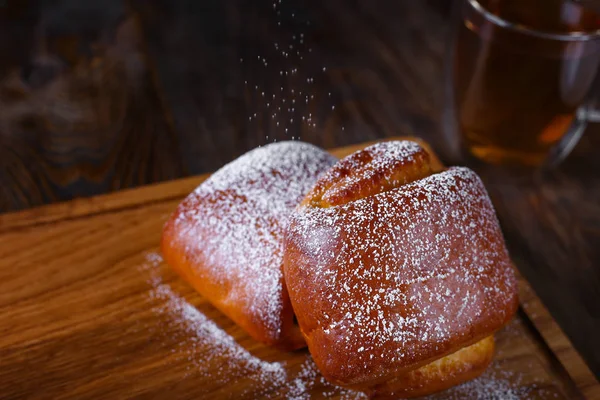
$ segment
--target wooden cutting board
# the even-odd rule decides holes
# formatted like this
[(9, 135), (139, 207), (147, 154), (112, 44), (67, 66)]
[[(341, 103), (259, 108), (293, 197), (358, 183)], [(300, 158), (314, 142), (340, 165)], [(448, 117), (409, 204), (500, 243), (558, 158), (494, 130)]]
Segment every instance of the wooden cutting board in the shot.
[[(162, 262), (158, 248), (162, 225), (181, 199), (207, 177), (201, 176), (0, 216), (0, 398), (231, 398), (360, 398), (360, 394), (345, 391), (327, 384), (319, 375), (306, 350), (284, 353), (255, 342), (196, 293)], [(497, 335), (497, 354), (493, 365), (483, 377), (433, 397), (454, 399), (471, 398), (600, 398), (600, 385), (526, 282), (520, 279), (521, 307), (514, 321)], [(332, 151), (338, 158), (361, 148), (364, 144)]]

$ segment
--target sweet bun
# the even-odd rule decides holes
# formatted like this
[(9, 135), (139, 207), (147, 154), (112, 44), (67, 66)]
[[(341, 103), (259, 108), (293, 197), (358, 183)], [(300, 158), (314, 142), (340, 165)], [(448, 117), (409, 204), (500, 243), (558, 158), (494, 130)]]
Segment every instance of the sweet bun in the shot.
[(294, 318), (282, 274), (284, 229), (291, 213), (315, 182), (318, 176), (336, 162), (335, 158), (317, 147), (301, 142), (280, 142), (261, 147), (249, 152), (222, 168), (205, 181), (179, 205), (164, 227), (162, 238), (162, 251), (166, 262), (209, 301), (257, 340), (284, 349), (294, 349), (305, 345)]
[(416, 143), (407, 141), (396, 141), (376, 144), (343, 159), (321, 177), (292, 216), (285, 237), (284, 274), (292, 305), (311, 354), (325, 378), (336, 384), (383, 396), (398, 393), (408, 397), (427, 394), (471, 378), (482, 372), (491, 359), (493, 351), (493, 333), (508, 322), (517, 308), (516, 278), (492, 204), (479, 177), (466, 167), (443, 170), (437, 159)]
[(456, 352), (436, 360), (421, 367), (396, 376), (378, 385), (368, 388), (368, 393), (375, 398), (388, 398), (392, 399), (420, 397), (447, 389), (476, 377), (485, 371), (493, 359), (494, 351), (494, 339), (491, 335), (474, 344), (463, 348)]

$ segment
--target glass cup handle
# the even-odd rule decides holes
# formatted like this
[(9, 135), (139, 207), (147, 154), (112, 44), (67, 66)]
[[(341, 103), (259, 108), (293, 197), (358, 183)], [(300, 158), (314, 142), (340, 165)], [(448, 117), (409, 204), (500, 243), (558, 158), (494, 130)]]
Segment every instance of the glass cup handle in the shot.
[(575, 119), (567, 133), (550, 154), (545, 164), (550, 167), (554, 167), (557, 165), (568, 156), (579, 141), (589, 123), (600, 123), (600, 110), (596, 108), (598, 105), (594, 100), (588, 103), (581, 106), (576, 112)]
[(588, 122), (595, 123), (599, 123), (600, 121), (600, 111), (594, 108), (592, 109), (588, 109), (586, 118)]

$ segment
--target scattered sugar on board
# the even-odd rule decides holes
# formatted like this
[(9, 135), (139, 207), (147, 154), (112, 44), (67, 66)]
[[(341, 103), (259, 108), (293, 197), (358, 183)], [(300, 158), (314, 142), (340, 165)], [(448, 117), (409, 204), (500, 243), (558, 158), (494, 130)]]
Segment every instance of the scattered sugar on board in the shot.
[[(188, 353), (189, 368), (207, 377), (209, 372), (201, 370), (212, 359), (225, 356), (229, 360), (217, 372), (217, 376), (209, 375), (213, 379), (223, 380), (232, 379), (244, 375), (257, 383), (261, 387), (249, 389), (255, 392), (261, 392), (263, 397), (282, 397), (292, 400), (309, 399), (317, 391), (327, 398), (338, 397), (343, 400), (367, 399), (365, 394), (332, 385), (323, 378), (311, 357), (307, 355), (298, 372), (294, 375), (286, 364), (277, 362), (266, 362), (252, 355), (240, 345), (229, 335), (182, 297), (174, 292), (162, 279), (159, 268), (163, 261), (159, 253), (152, 252), (145, 254), (145, 262), (137, 269), (146, 275), (146, 280), (150, 287), (149, 298), (160, 303), (153, 311), (168, 317), (168, 321), (184, 331), (180, 347)], [(476, 379), (426, 399), (438, 399), (442, 398), (450, 400), (469, 399), (494, 400), (528, 399), (535, 389), (531, 384), (522, 386), (520, 373), (502, 370), (501, 361), (496, 361), (488, 371)], [(503, 330), (509, 330), (511, 334), (517, 329), (514, 322)]]
[(146, 263), (139, 269), (148, 273), (147, 282), (151, 285), (150, 298), (161, 304), (153, 309), (159, 314), (167, 316), (169, 323), (175, 325), (184, 332), (180, 345), (187, 353), (191, 368), (198, 372), (202, 372), (202, 366), (214, 359), (224, 359), (228, 362), (216, 371), (210, 371), (211, 378), (222, 379), (229, 379), (244, 376), (264, 386), (265, 390), (284, 385), (287, 379), (287, 373), (283, 363), (275, 362), (266, 362), (254, 356), (240, 345), (227, 333), (181, 296), (174, 292), (169, 285), (163, 282), (157, 267), (163, 259), (157, 253), (149, 253), (146, 257)]
[[(299, 142), (278, 142), (252, 150), (217, 171), (185, 199), (186, 207), (175, 221), (178, 238), (188, 258), (202, 265), (205, 278), (217, 283), (226, 283), (230, 290), (229, 297), (243, 300), (241, 307), (275, 339), (281, 335), (282, 315), (282, 292), (283, 232), (290, 214), (312, 186), (320, 174), (334, 164), (336, 159), (326, 152), (310, 144)], [(197, 250), (202, 245), (202, 251)]]
[(233, 338), (197, 309), (174, 291), (169, 285), (163, 282), (159, 267), (163, 260), (159, 254), (151, 252), (145, 255), (145, 261), (138, 269), (147, 276), (146, 280), (150, 287), (149, 298), (161, 304), (154, 308), (154, 312), (168, 317), (168, 321), (184, 331), (180, 347), (187, 351), (189, 364), (195, 372), (208, 377), (208, 371), (201, 371), (214, 358), (226, 358), (227, 362), (217, 372), (217, 376), (209, 375), (212, 379), (226, 380), (244, 376), (259, 384), (259, 388), (251, 388), (254, 394), (259, 394), (265, 398), (273, 397), (291, 399), (310, 399), (312, 389), (318, 384), (329, 397), (336, 396), (343, 400), (366, 399), (365, 394), (334, 386), (326, 381), (320, 374), (309, 354), (296, 374), (292, 374), (285, 363), (264, 361), (254, 356), (237, 343)]
[(431, 400), (445, 399), (446, 400), (461, 400), (465, 399), (476, 400), (526, 400), (533, 397), (538, 398), (557, 398), (558, 394), (550, 392), (542, 388), (538, 388), (536, 383), (523, 384), (523, 377), (520, 373), (511, 371), (500, 370), (499, 363), (495, 362), (483, 375), (477, 378), (438, 394), (425, 397), (424, 399)]
[(306, 400), (311, 399), (317, 387), (325, 397), (330, 398), (337, 397), (343, 400), (352, 400), (367, 399), (368, 397), (363, 393), (341, 388), (331, 384), (322, 377), (316, 365), (309, 354), (301, 366), (299, 372), (286, 386), (285, 398), (289, 400)]
[(291, 400), (302, 400), (310, 398), (310, 391), (314, 385), (319, 374), (314, 363), (309, 356), (306, 361), (301, 365), (301, 369), (297, 376), (287, 385), (287, 398)]

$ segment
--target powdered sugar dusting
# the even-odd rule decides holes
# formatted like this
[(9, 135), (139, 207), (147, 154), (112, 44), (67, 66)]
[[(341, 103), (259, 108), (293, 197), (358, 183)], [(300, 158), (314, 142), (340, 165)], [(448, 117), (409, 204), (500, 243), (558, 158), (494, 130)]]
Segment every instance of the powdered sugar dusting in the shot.
[[(149, 272), (147, 281), (152, 287), (149, 297), (161, 304), (154, 310), (159, 314), (167, 316), (170, 322), (185, 332), (182, 344), (190, 355), (188, 359), (191, 366), (197, 367), (214, 359), (226, 359), (227, 363), (223, 368), (216, 371), (217, 375), (213, 378), (231, 378), (237, 376), (248, 376), (255, 381), (270, 388), (281, 386), (287, 381), (287, 374), (284, 363), (264, 361), (254, 356), (240, 345), (228, 334), (196, 308), (182, 297), (173, 291), (169, 285), (163, 282), (157, 268), (163, 259), (157, 253), (149, 253), (146, 257), (147, 262), (141, 269)], [(200, 353), (201, 359), (195, 358)]]
[[(154, 312), (163, 317), (178, 330), (182, 330), (183, 335), (176, 337), (181, 349), (186, 353), (190, 371), (188, 379), (200, 375), (212, 381), (233, 382), (241, 377), (246, 378), (255, 383), (243, 395), (249, 398), (256, 396), (264, 398), (309, 399), (316, 395), (328, 398), (337, 398), (345, 400), (368, 398), (365, 394), (334, 386), (324, 379), (310, 356), (296, 353), (294, 357), (306, 357), (301, 365), (295, 368), (285, 362), (267, 362), (254, 356), (235, 341), (231, 336), (164, 282), (161, 274), (162, 258), (158, 253), (150, 252), (145, 255), (145, 262), (138, 267), (149, 286), (148, 298), (152, 303)], [(503, 364), (503, 360), (496, 360), (482, 377), (426, 398), (455, 400), (470, 399), (490, 400), (511, 399), (528, 399), (536, 395), (542, 398), (558, 398), (556, 390), (547, 383), (540, 382), (540, 387), (531, 382), (530, 376), (526, 381), (520, 372), (505, 370), (511, 366)], [(503, 339), (499, 342), (500, 346), (511, 347), (520, 337), (520, 325), (514, 323), (502, 330), (499, 334)], [(222, 365), (217, 371), (205, 369), (211, 360), (224, 360)], [(231, 393), (231, 397), (239, 397), (240, 393)], [(500, 347), (498, 354), (503, 354)]]
[(287, 398), (290, 400), (299, 400), (310, 399), (310, 391), (320, 375), (314, 363), (309, 356), (306, 361), (301, 366), (301, 370), (292, 382), (288, 386)]
[[(340, 172), (347, 170), (352, 171), (358, 168), (364, 168), (364, 171), (355, 175), (356, 179), (370, 180), (371, 176), (378, 173), (387, 173), (390, 175), (394, 173), (395, 167), (414, 162), (417, 155), (423, 154), (427, 154), (422, 147), (414, 141), (395, 141), (381, 142), (367, 147), (360, 152), (357, 152), (341, 160), (332, 168), (327, 172), (327, 176), (324, 176), (323, 180), (336, 180), (339, 176)], [(367, 166), (364, 161), (368, 161)]]
[[(390, 141), (388, 142), (381, 142), (365, 148), (363, 151), (355, 153), (339, 162), (332, 170), (334, 174), (337, 166), (344, 169), (353, 170), (357, 168), (361, 168), (361, 173), (355, 175), (355, 179), (369, 180), (375, 175), (381, 173), (386, 174), (390, 177), (396, 172), (398, 167), (415, 162), (418, 155), (427, 155), (423, 148), (413, 141)], [(366, 166), (362, 161), (365, 155), (369, 157)]]
[(157, 286), (151, 295), (164, 302), (164, 306), (174, 323), (184, 328), (186, 332), (193, 335), (194, 346), (210, 347), (210, 351), (206, 352), (204, 362), (209, 361), (216, 356), (220, 358), (224, 357), (232, 361), (229, 373), (235, 368), (241, 368), (246, 372), (252, 374), (254, 379), (258, 379), (262, 383), (269, 383), (275, 385), (280, 385), (284, 383), (287, 377), (286, 372), (282, 363), (268, 363), (253, 356), (236, 342), (231, 336), (224, 331), (192, 305), (179, 296), (165, 283)]
[(448, 400), (461, 400), (465, 399), (480, 400), (522, 400), (534, 398), (544, 398), (549, 399), (558, 397), (558, 393), (549, 391), (543, 388), (539, 388), (536, 384), (524, 384), (522, 375), (514, 372), (499, 370), (499, 362), (491, 367), (482, 375), (475, 379), (454, 387), (444, 392), (426, 397), (427, 400), (443, 399)]
[(319, 180), (313, 191), (309, 196), (312, 205), (335, 206), (386, 191), (425, 177), (432, 173), (428, 153), (414, 141), (390, 141), (380, 143), (370, 146), (339, 161)]
[(499, 327), (507, 319), (507, 305), (514, 303), (516, 283), (509, 258), (501, 238), (501, 234), (493, 208), (481, 181), (473, 172), (465, 168), (452, 168), (393, 190), (331, 208), (308, 208), (296, 213), (291, 224), (288, 240), (299, 261), (287, 269), (289, 290), (293, 298), (310, 298), (315, 308), (312, 321), (327, 337), (336, 338), (332, 353), (343, 361), (336, 367), (357, 379), (372, 377), (374, 373), (386, 374), (395, 369), (444, 352), (453, 342), (468, 339), (471, 332), (479, 330), (487, 331)]
[[(145, 254), (145, 262), (138, 269), (146, 275), (146, 280), (151, 289), (148, 295), (151, 300), (160, 304), (153, 309), (156, 313), (167, 317), (170, 323), (183, 330), (184, 335), (181, 339), (181, 345), (189, 355), (187, 360), (195, 373), (226, 382), (242, 376), (256, 383), (258, 387), (252, 387), (253, 393), (265, 398), (310, 399), (317, 384), (329, 397), (338, 396), (341, 400), (367, 399), (365, 394), (334, 386), (326, 381), (320, 374), (310, 355), (307, 355), (298, 372), (292, 373), (286, 362), (267, 362), (254, 356), (240, 345), (226, 332), (219, 327), (199, 310), (174, 291), (162, 278), (159, 267), (163, 261), (159, 254), (152, 252)], [(213, 360), (225, 360), (223, 366), (209, 375), (201, 368)]]
[(451, 393), (447, 393), (449, 399), (474, 399), (481, 400), (485, 399), (494, 400), (518, 400), (528, 398), (529, 388), (521, 388), (516, 386), (507, 379), (490, 376), (484, 376), (456, 387)]
[(201, 275), (206, 279), (229, 288), (228, 299), (235, 298), (247, 314), (263, 328), (271, 338), (276, 339), (281, 336), (282, 300), (282, 285), (283, 231), (291, 212), (314, 183), (319, 175), (335, 162), (335, 158), (317, 147), (301, 142), (280, 142), (261, 147), (249, 152), (217, 171), (185, 200), (181, 212), (175, 222), (178, 237), (187, 257), (202, 266)]
[(371, 153), (376, 163), (388, 163), (388, 160), (392, 160), (392, 162), (405, 160), (409, 159), (423, 150), (416, 142), (408, 140), (404, 140), (400, 141), (390, 141), (378, 143), (365, 148), (365, 150)]
[(322, 392), (323, 396), (327, 398), (332, 398), (337, 397), (343, 400), (351, 400), (368, 399), (367, 395), (363, 393), (335, 386), (330, 383), (323, 378), (309, 354), (301, 366), (300, 371), (286, 386), (286, 390), (284, 394), (286, 399), (291, 400), (308, 400), (312, 398), (318, 386), (318, 391)]

